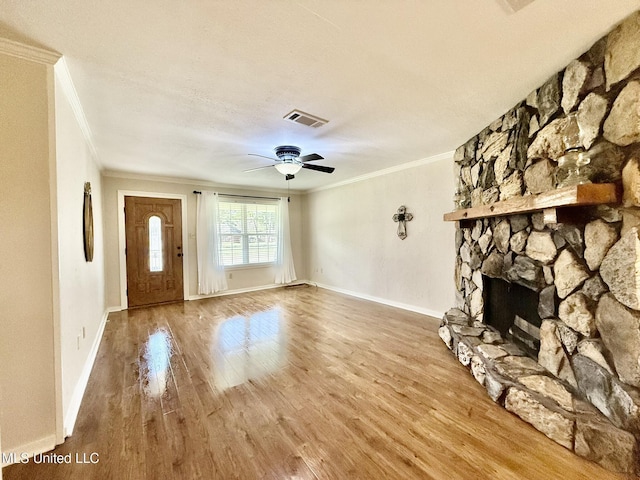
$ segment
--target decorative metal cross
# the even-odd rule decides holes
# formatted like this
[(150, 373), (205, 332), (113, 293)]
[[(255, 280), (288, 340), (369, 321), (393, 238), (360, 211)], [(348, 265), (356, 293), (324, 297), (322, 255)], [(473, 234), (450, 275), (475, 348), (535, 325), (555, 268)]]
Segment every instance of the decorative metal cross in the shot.
[(413, 220), (413, 215), (410, 213), (406, 213), (406, 207), (403, 205), (398, 208), (397, 213), (393, 215), (393, 221), (398, 223), (397, 234), (400, 239), (403, 240), (407, 237), (406, 228), (406, 222)]

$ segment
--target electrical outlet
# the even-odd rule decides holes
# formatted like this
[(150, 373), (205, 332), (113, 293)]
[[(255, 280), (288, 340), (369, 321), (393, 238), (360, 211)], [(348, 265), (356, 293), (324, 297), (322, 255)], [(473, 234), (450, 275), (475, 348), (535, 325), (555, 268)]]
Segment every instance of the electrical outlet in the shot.
[(230, 281), (233, 277), (233, 273), (229, 272), (229, 279)]

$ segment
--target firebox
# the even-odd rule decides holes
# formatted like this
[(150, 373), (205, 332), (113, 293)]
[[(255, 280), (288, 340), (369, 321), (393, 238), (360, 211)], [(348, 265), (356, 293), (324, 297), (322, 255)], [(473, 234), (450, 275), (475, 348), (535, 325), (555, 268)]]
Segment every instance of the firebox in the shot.
[(540, 348), (540, 328), (542, 321), (538, 313), (539, 295), (536, 291), (515, 283), (511, 283), (501, 279), (483, 276), (484, 322), (499, 330), (502, 335), (524, 349), (528, 355), (537, 360), (538, 353)]

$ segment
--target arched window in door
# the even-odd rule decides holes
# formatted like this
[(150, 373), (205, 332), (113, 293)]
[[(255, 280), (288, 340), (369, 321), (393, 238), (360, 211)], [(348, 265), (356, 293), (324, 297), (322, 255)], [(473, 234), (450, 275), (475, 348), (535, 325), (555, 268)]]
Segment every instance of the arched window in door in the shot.
[(159, 216), (154, 215), (149, 218), (148, 222), (149, 244), (149, 267), (151, 272), (160, 272), (163, 270), (162, 231), (162, 222)]

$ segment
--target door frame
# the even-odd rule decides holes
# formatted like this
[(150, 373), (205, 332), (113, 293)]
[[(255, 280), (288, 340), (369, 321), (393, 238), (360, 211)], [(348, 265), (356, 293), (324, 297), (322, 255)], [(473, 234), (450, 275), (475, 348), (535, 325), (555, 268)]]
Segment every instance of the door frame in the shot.
[(125, 202), (125, 196), (172, 199), (177, 199), (181, 201), (183, 260), (183, 294), (184, 300), (189, 300), (189, 257), (187, 223), (187, 195), (181, 194), (171, 194), (155, 192), (122, 190), (118, 190), (118, 246), (119, 250), (120, 288), (121, 310), (128, 309), (127, 284), (126, 257), (125, 253), (126, 247), (125, 214), (124, 216)]

